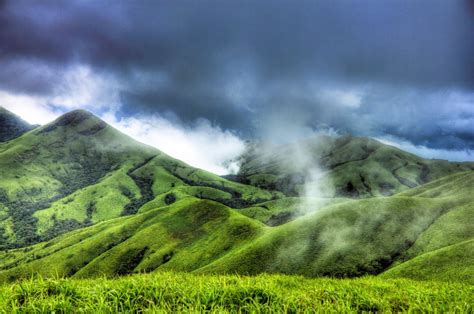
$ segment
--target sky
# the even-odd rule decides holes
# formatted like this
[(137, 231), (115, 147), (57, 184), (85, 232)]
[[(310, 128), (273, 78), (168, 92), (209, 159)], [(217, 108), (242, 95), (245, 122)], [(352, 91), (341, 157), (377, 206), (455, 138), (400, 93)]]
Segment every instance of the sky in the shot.
[(56, 1), (0, 0), (0, 104), (32, 123), (44, 124), (70, 110), (80, 108), (91, 111), (124, 132), (193, 165), (220, 174), (235, 170), (235, 165), (226, 163), (244, 150), (246, 140), (261, 139), (277, 143), (294, 141), (323, 132), (373, 137), (425, 157), (455, 160), (474, 160), (474, 0), (399, 0), (229, 1), (184, 1), (106, 0)]

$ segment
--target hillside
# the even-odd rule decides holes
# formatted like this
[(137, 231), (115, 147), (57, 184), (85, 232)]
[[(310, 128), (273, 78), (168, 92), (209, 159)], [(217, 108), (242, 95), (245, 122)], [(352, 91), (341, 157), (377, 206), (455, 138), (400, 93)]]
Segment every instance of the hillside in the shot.
[[(463, 250), (472, 238), (472, 220), (453, 218), (460, 209), (467, 207), (472, 214), (473, 195), (464, 192), (463, 197), (418, 197), (399, 195), (390, 197), (340, 201), (279, 226), (270, 227), (239, 213), (240, 209), (232, 209), (218, 202), (191, 197), (180, 200), (170, 205), (144, 210), (136, 215), (112, 220), (66, 234), (53, 240), (26, 248), (6, 251), (0, 254), (1, 265), (0, 282), (26, 276), (32, 272), (47, 276), (95, 277), (104, 275), (113, 276), (133, 273), (163, 271), (192, 271), (202, 273), (236, 273), (245, 274), (274, 273), (297, 274), (308, 276), (355, 277), (368, 274), (377, 275), (391, 269), (382, 276), (453, 280), (472, 283), (472, 277), (465, 275), (474, 273), (471, 252)], [(426, 244), (426, 240), (448, 218), (456, 230), (466, 230), (448, 239), (449, 234), (443, 231), (437, 246)], [(435, 250), (439, 247), (448, 251), (453, 243), (458, 243), (463, 254), (461, 259), (440, 259)], [(463, 176), (463, 183), (474, 181), (474, 172), (467, 172), (430, 183), (429, 190), (435, 189)], [(408, 266), (418, 262), (421, 257), (428, 264), (436, 262), (437, 271), (426, 272), (421, 276)], [(409, 271), (397, 272), (396, 268), (406, 264)], [(429, 187), (421, 186), (419, 191), (426, 191)], [(456, 190), (462, 186), (456, 181), (459, 185), (451, 186)], [(435, 252), (426, 257), (425, 252)], [(456, 257), (457, 252), (448, 256)]]
[(0, 143), (5, 142), (11, 140), (20, 136), (28, 131), (29, 131), (36, 127), (31, 125), (19, 117), (0, 106)]
[(64, 232), (125, 215), (135, 214), (146, 203), (153, 201), (148, 207), (166, 203), (171, 203), (188, 196), (213, 199), (234, 207), (243, 207), (257, 202), (274, 198), (277, 194), (261, 190), (257, 188), (228, 181), (210, 173), (193, 168), (164, 154), (156, 149), (141, 144), (114, 129), (98, 118), (85, 111), (74, 111), (59, 118), (55, 121), (8, 142), (0, 144), (0, 238), (0, 247), (8, 248), (28, 245), (51, 238)]
[[(38, 274), (47, 277), (93, 278), (99, 276), (111, 277), (146, 272), (181, 271), (200, 273), (235, 273), (244, 274), (279, 273), (312, 277), (355, 277), (367, 275), (460, 281), (473, 284), (472, 241), (473, 237), (474, 171), (469, 170), (473, 163), (451, 163), (443, 161), (428, 161), (373, 140), (361, 138), (324, 138), (306, 143), (318, 154), (309, 154), (299, 163), (282, 163), (296, 148), (266, 156), (274, 159), (253, 160), (243, 165), (242, 172), (257, 171), (260, 179), (274, 172), (274, 178), (286, 178), (284, 188), (259, 184), (250, 185), (234, 182), (189, 166), (151, 147), (139, 143), (121, 133), (90, 113), (81, 110), (71, 112), (46, 125), (28, 132), (13, 140), (0, 144), (0, 267), (0, 283)], [(355, 190), (363, 187), (371, 195), (336, 192), (305, 197), (285, 196), (313, 184), (304, 177), (297, 182), (288, 177), (305, 171), (323, 160), (328, 170), (321, 171), (323, 182), (343, 182), (347, 177)], [(398, 185), (388, 193), (380, 188), (390, 180), (405, 181), (418, 182), (416, 187)], [(323, 186), (319, 191), (332, 192)], [(383, 197), (396, 191), (401, 193)]]
[(276, 146), (262, 143), (250, 145), (247, 151), (240, 159), (241, 165), (240, 172), (231, 178), (237, 181), (272, 190), (278, 190), (289, 196), (305, 195), (308, 191), (304, 188), (316, 180), (324, 182), (312, 190), (320, 196), (361, 198), (392, 195), (454, 173), (474, 169), (474, 162), (450, 162), (442, 160), (427, 160), (369, 138), (348, 136), (338, 137), (319, 136), (312, 139), (293, 144)]

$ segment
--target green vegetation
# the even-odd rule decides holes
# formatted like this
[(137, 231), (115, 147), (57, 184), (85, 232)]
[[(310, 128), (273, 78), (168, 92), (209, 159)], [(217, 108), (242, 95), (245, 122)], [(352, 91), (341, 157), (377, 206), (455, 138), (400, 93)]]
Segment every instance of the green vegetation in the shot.
[(293, 274), (303, 274), (307, 276), (323, 276), (350, 277), (381, 273), (404, 254), (429, 225), (446, 209), (438, 202), (412, 198), (392, 197), (390, 198), (358, 200), (329, 206), (311, 214), (274, 228), (268, 229), (262, 236), (232, 253), (213, 263), (203, 270), (252, 274), (267, 272)]
[[(295, 205), (295, 199), (284, 199), (266, 202), (247, 209), (232, 209), (219, 202), (198, 198), (182, 192), (173, 192), (176, 201), (166, 206), (166, 193), (144, 206), (138, 214), (111, 220), (58, 237), (48, 242), (35, 245), (25, 249), (18, 249), (0, 253), (0, 280), (12, 280), (38, 273), (46, 277), (58, 275), (80, 277), (114, 276), (120, 274), (174, 270), (204, 273), (235, 273), (246, 274), (275, 273), (296, 274), (308, 276), (355, 277), (369, 274), (386, 276), (449, 280), (472, 283), (473, 265), (471, 251), (454, 248), (450, 258), (439, 259), (439, 253), (425, 255), (434, 250), (450, 247), (455, 244), (472, 239), (472, 220), (461, 219), (465, 212), (472, 212), (473, 196), (468, 195), (464, 198), (430, 198), (399, 195), (390, 197), (355, 200), (345, 199), (331, 201), (313, 213), (308, 213), (291, 221), (272, 227), (244, 215), (246, 210), (258, 208), (275, 212), (286, 206)], [(436, 268), (436, 272), (426, 272), (421, 276), (411, 268), (410, 272), (397, 273), (389, 270), (406, 267), (417, 257)], [(473, 182), (474, 171), (453, 176), (469, 190), (468, 182)], [(431, 183), (431, 190), (446, 185), (446, 178)], [(456, 232), (447, 232), (444, 225), (452, 225)], [(454, 184), (453, 189), (461, 189)], [(178, 191), (183, 186), (173, 188)]]
[(259, 143), (250, 148), (241, 158), (241, 168), (238, 175), (232, 177), (233, 180), (272, 190), (280, 191), (289, 196), (298, 196), (304, 192), (304, 187), (314, 179), (308, 176), (311, 166), (320, 169), (325, 175), (318, 180), (330, 183), (323, 187), (320, 192), (325, 197), (342, 197), (361, 198), (392, 195), (454, 173), (470, 170), (474, 170), (474, 163), (459, 163), (440, 160), (427, 160), (393, 147), (381, 143), (373, 139), (349, 136), (339, 137), (331, 137), (321, 136), (316, 138), (298, 143), (279, 146), (266, 145)]
[(0, 248), (24, 247), (32, 244), (51, 239), (60, 234), (93, 224), (126, 215), (136, 214), (145, 205), (152, 202), (154, 207), (163, 206), (170, 202), (170, 195), (174, 195), (174, 201), (191, 196), (219, 201), (233, 207), (242, 207), (278, 197), (279, 193), (271, 192), (229, 181), (208, 172), (193, 168), (164, 154), (156, 149), (141, 144), (122, 134), (88, 112), (75, 111), (61, 117), (54, 122), (32, 131), (16, 139), (6, 143), (0, 143), (0, 219)]
[(402, 277), (420, 280), (456, 281), (474, 284), (474, 239), (473, 239), (429, 252), (416, 257), (389, 270), (381, 276), (385, 278), (398, 278)]
[[(0, 274), (0, 281), (12, 280), (27, 276), (33, 271), (47, 277), (58, 275), (79, 277), (112, 276), (125, 273), (150, 272), (156, 269), (170, 269), (184, 271), (191, 271), (207, 265), (246, 242), (250, 241), (261, 232), (262, 224), (248, 218), (217, 202), (189, 197), (168, 206), (151, 210), (141, 214), (111, 220), (58, 237), (46, 243), (41, 243), (25, 249), (18, 249), (0, 253), (0, 258), (3, 262)], [(126, 271), (123, 265), (127, 265)]]
[(161, 273), (150, 275), (138, 275), (116, 279), (73, 280), (55, 279), (51, 280), (37, 279), (23, 281), (7, 286), (0, 286), (0, 312), (74, 312), (79, 311), (89, 313), (133, 313), (145, 311), (172, 312), (207, 312), (262, 313), (285, 312), (332, 312), (336, 313), (359, 312), (435, 312), (468, 313), (473, 312), (474, 290), (472, 286), (457, 283), (419, 282), (404, 280), (383, 280), (370, 277), (350, 280), (326, 279), (309, 279), (277, 275), (263, 275), (255, 277), (227, 276), (199, 276), (181, 273)]
[[(298, 145), (252, 151), (243, 156), (241, 173), (228, 179), (194, 168), (155, 149), (135, 142), (86, 111), (74, 111), (45, 126), (31, 130), (14, 139), (0, 144), (0, 281), (0, 312), (71, 310), (79, 307), (87, 312), (97, 309), (107, 312), (134, 311), (149, 309), (172, 311), (301, 311), (309, 308), (333, 311), (471, 311), (474, 278), (474, 164), (422, 159), (371, 139), (347, 137), (323, 138), (305, 143), (307, 158), (299, 163), (292, 160), (291, 153), (299, 149)], [(316, 164), (325, 168), (319, 181), (327, 183), (316, 187), (309, 168)], [(354, 280), (320, 279), (286, 276), (281, 274), (309, 277), (349, 278), (371, 276)], [(318, 197), (298, 196), (313, 188), (318, 191)], [(258, 277), (239, 277), (228, 274), (253, 275)], [(413, 282), (406, 279), (426, 280), (430, 282)], [(33, 275), (43, 279), (30, 280)]]

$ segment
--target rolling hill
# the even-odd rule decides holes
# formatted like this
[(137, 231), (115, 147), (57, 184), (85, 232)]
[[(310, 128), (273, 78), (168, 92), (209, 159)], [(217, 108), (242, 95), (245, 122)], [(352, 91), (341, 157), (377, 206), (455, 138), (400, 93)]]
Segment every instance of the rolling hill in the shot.
[[(240, 158), (241, 166), (240, 171), (237, 175), (229, 177), (236, 181), (272, 190), (277, 190), (283, 192), (288, 196), (306, 195), (305, 187), (313, 181), (324, 182), (324, 186), (317, 187), (317, 194), (327, 197), (340, 197), (361, 198), (392, 195), (454, 173), (469, 170), (474, 170), (474, 162), (450, 162), (443, 160), (427, 160), (370, 138), (347, 136), (337, 137), (320, 136), (297, 143), (277, 146), (261, 143), (250, 145), (248, 149)], [(315, 178), (311, 170), (316, 171)]]
[[(0, 282), (28, 277), (33, 273), (48, 277), (59, 276), (81, 278), (104, 276), (110, 277), (147, 272), (180, 271), (200, 273), (235, 273), (253, 275), (264, 273), (279, 273), (312, 277), (354, 277), (372, 275), (388, 278), (436, 279), (473, 283), (474, 258), (472, 254), (474, 199), (474, 164), (423, 159), (371, 139), (347, 137), (318, 139), (307, 143), (313, 152), (301, 163), (286, 163), (284, 158), (297, 149), (289, 147), (261, 158), (247, 157), (235, 182), (189, 166), (155, 149), (132, 140), (90, 113), (83, 111), (73, 111), (44, 126), (28, 131), (21, 136), (0, 145)], [(319, 197), (298, 197), (298, 191), (311, 182), (306, 178), (294, 179), (315, 163), (324, 165), (322, 180), (331, 183)], [(347, 187), (349, 179), (353, 192), (341, 192), (339, 183)], [(394, 186), (384, 191), (388, 183)]]
[(32, 130), (20, 137), (0, 145), (0, 239), (0, 246), (7, 248), (29, 245), (55, 236), (63, 232), (121, 216), (135, 214), (145, 204), (152, 201), (148, 207), (172, 202), (190, 196), (213, 199), (237, 207), (275, 198), (278, 193), (265, 191), (254, 187), (231, 182), (212, 174), (189, 166), (164, 154), (158, 150), (139, 143), (114, 129), (90, 113), (83, 111), (73, 111), (42, 127)]
[[(472, 250), (468, 250), (472, 244), (472, 221), (467, 219), (456, 219), (457, 212), (463, 209), (473, 213), (473, 197), (470, 193), (461, 198), (439, 197), (419, 197), (400, 195), (390, 197), (350, 200), (333, 204), (282, 225), (271, 227), (241, 214), (236, 210), (214, 201), (190, 197), (166, 206), (154, 208), (132, 216), (118, 218), (60, 236), (45, 243), (1, 253), (0, 280), (11, 280), (26, 276), (32, 272), (47, 276), (95, 277), (104, 275), (113, 276), (135, 273), (163, 271), (188, 271), (202, 273), (235, 273), (255, 275), (261, 273), (301, 274), (306, 276), (355, 277), (368, 274), (386, 277), (400, 277), (453, 280), (473, 283), (474, 268)], [(473, 188), (474, 172), (467, 172), (431, 183), (429, 189), (424, 185), (418, 189), (425, 192), (435, 190), (453, 180), (461, 180), (467, 191)], [(441, 230), (445, 220), (449, 220), (453, 228), (459, 231), (455, 236)], [(425, 239), (431, 239), (431, 234), (438, 232), (445, 234), (435, 247)], [(437, 267), (432, 271), (412, 266), (420, 263)], [(442, 253), (448, 251), (451, 258), (444, 257)]]

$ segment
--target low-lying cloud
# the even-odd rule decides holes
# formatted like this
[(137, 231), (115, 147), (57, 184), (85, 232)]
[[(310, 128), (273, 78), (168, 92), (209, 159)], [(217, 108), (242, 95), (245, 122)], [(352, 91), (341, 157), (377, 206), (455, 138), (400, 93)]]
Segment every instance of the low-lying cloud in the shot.
[(107, 115), (103, 118), (110, 124), (131, 137), (141, 142), (157, 148), (166, 153), (191, 165), (220, 175), (238, 172), (238, 167), (236, 163), (231, 161), (242, 154), (245, 149), (245, 143), (234, 133), (228, 130), (224, 130), (205, 119), (199, 119), (190, 126), (185, 126), (178, 122), (174, 122), (157, 115), (149, 117), (134, 117), (118, 119), (112, 115)]

